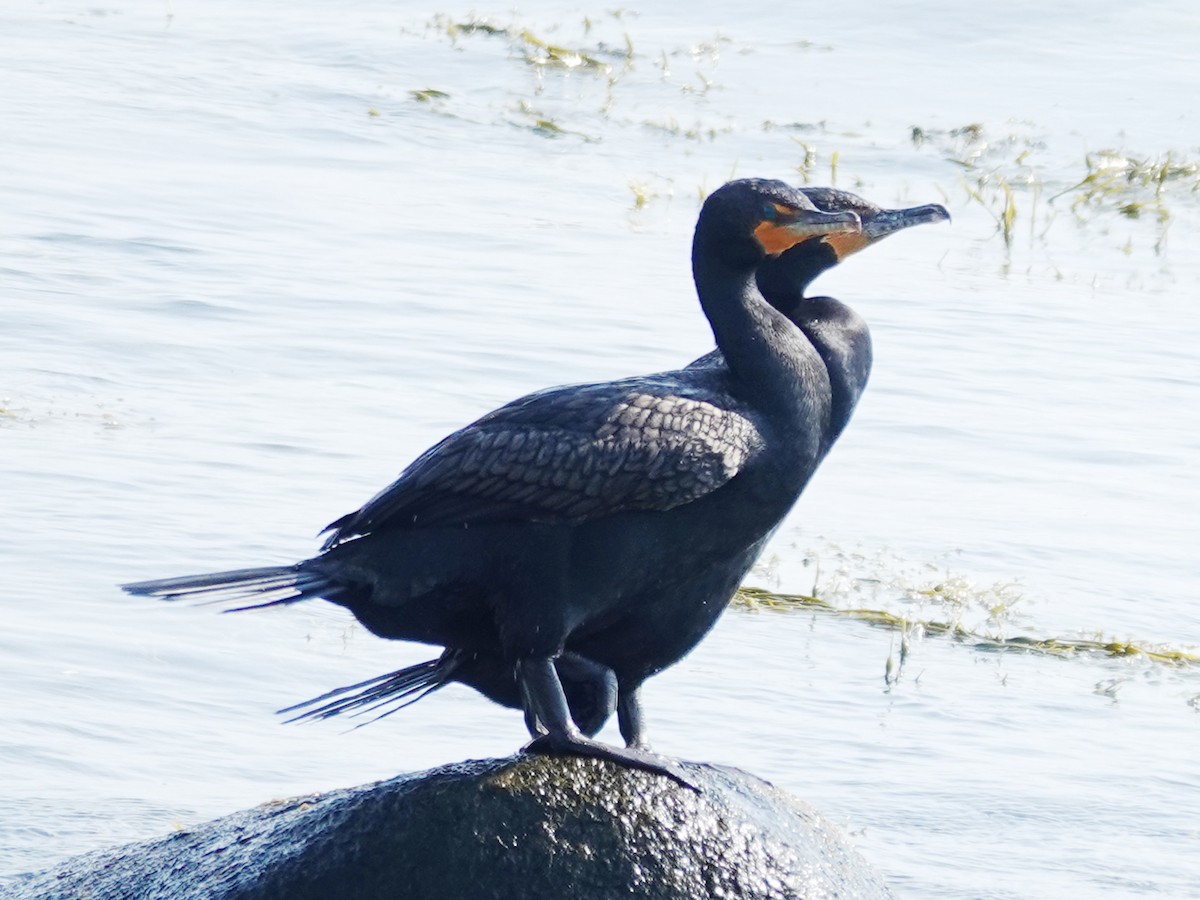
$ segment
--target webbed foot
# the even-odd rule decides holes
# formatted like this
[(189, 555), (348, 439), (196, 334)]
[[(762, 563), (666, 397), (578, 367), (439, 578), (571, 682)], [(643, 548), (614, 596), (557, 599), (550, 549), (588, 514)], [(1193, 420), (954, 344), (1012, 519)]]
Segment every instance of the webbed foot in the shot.
[[(524, 752), (554, 755), (569, 754), (608, 760), (620, 765), (666, 776), (683, 786), (698, 792), (700, 788), (688, 780), (679, 763), (637, 748), (617, 748), (584, 736), (572, 721), (562, 687), (552, 659), (548, 657), (533, 657), (519, 660), (517, 670), (525, 701), (528, 721), (540, 724), (546, 733), (535, 734), (532, 741), (523, 748)], [(643, 738), (641, 727), (622, 728), (625, 738)], [(636, 715), (625, 718), (640, 725), (640, 711), (634, 690), (632, 707)]]
[(576, 734), (558, 733), (545, 733), (531, 741), (521, 751), (525, 753), (547, 755), (575, 755), (607, 760), (629, 768), (633, 768), (667, 777), (684, 787), (697, 792), (701, 791), (700, 787), (689, 780), (682, 766), (675, 760), (639, 748), (620, 748)]

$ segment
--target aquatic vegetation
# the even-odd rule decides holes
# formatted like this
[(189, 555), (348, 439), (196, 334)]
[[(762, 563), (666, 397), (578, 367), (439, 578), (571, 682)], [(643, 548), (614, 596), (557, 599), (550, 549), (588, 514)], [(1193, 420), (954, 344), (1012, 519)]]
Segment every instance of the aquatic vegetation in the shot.
[(653, 131), (657, 131), (673, 137), (682, 137), (692, 141), (713, 140), (720, 136), (732, 133), (733, 129), (731, 126), (720, 128), (714, 126), (706, 127), (698, 121), (689, 126), (683, 125), (674, 119), (665, 121), (656, 121), (648, 120), (642, 123), (642, 127)]
[[(518, 26), (500, 26), (487, 19), (473, 16), (463, 20), (456, 20), (444, 15), (434, 16), (433, 26), (443, 30), (454, 40), (467, 36), (503, 37), (515, 54), (527, 64), (542, 69), (579, 70), (604, 75), (612, 73), (612, 66), (599, 58), (605, 48), (587, 51), (553, 43), (536, 34), (530, 29)], [(625, 47), (620, 51), (607, 51), (610, 56), (629, 59), (633, 56), (632, 41), (627, 34)], [(584, 18), (584, 31), (590, 33), (595, 24), (591, 18)]]
[[(1040, 195), (1042, 180), (1030, 163), (1032, 153), (1039, 145), (1032, 139), (1014, 134), (996, 142), (990, 141), (982, 124), (973, 123), (945, 131), (930, 131), (914, 125), (910, 134), (913, 145), (918, 148), (932, 142), (941, 149), (947, 160), (963, 169), (962, 184), (968, 198), (982, 208), (995, 220), (997, 233), (1001, 236), (1007, 252), (1012, 250), (1018, 216), (1017, 191), (1028, 189), (1034, 198)], [(1031, 225), (1036, 214), (1031, 203), (1030, 215)], [(1011, 161), (1007, 155), (1015, 150), (1017, 154)]]
[(1079, 183), (1056, 196), (1075, 194), (1077, 203), (1119, 202), (1129, 197), (1145, 197), (1149, 191), (1155, 199), (1161, 199), (1168, 187), (1177, 185), (1193, 193), (1200, 191), (1200, 163), (1191, 162), (1183, 158), (1177, 159), (1170, 151), (1160, 158), (1138, 158), (1117, 150), (1104, 150), (1097, 153), (1085, 155), (1086, 174)]
[(552, 117), (541, 112), (523, 100), (518, 103), (517, 111), (522, 120), (516, 124), (527, 128), (540, 135), (553, 138), (568, 136), (573, 136), (581, 138), (586, 142), (592, 142), (598, 140), (583, 132), (567, 129), (558, 124)]
[[(1034, 122), (972, 122), (941, 129), (915, 123), (899, 134), (883, 135), (869, 123), (799, 121), (783, 116), (741, 120), (738, 109), (714, 100), (722, 58), (763, 52), (724, 33), (675, 45), (639, 40), (636, 12), (617, 9), (548, 24), (509, 13), (508, 18), (442, 13), (427, 21), (426, 32), (463, 50), (470, 46), (509, 70), (531, 72), (528, 78), (518, 76), (506, 96), (455, 89), (455, 96), (431, 87), (409, 89), (409, 97), (438, 114), (519, 127), (552, 140), (572, 135), (592, 143), (635, 130), (695, 145), (754, 135), (793, 144), (790, 164), (799, 183), (841, 185), (870, 195), (875, 185), (862, 173), (879, 164), (880, 147), (888, 148), (896, 170), (915, 162), (934, 162), (932, 190), (941, 191), (948, 206), (966, 214), (960, 222), (998, 249), (1004, 274), (1023, 264), (1057, 281), (1069, 276), (1096, 281), (1097, 271), (1073, 273), (1055, 258), (1063, 240), (1085, 250), (1098, 235), (1117, 256), (1165, 255), (1170, 227), (1200, 195), (1200, 161), (1184, 153), (1141, 154), (1122, 150), (1095, 150), (1078, 159), (1058, 148)], [(799, 39), (789, 53), (834, 52), (834, 48)], [(1137, 279), (1134, 265), (1108, 268), (1108, 277)], [(634, 190), (634, 209), (644, 209), (656, 197)], [(736, 159), (745, 149), (726, 141)]]
[[(584, 16), (575, 34), (568, 38), (569, 26), (551, 26), (552, 40), (543, 28), (516, 21), (506, 24), (472, 14), (464, 18), (440, 13), (427, 23), (427, 32), (447, 36), (456, 47), (471, 39), (503, 44), (507, 51), (506, 62), (517, 62), (535, 74), (528, 88), (534, 95), (543, 95), (552, 74), (562, 79), (584, 74), (573, 86), (574, 97), (555, 97), (561, 104), (557, 120), (551, 115), (542, 116), (541, 134), (558, 134), (554, 126), (562, 127), (564, 132), (596, 134), (599, 128), (652, 128), (670, 136), (693, 140), (710, 140), (733, 131), (731, 127), (698, 121), (693, 125), (681, 125), (677, 119), (657, 120), (640, 117), (616, 120), (610, 116), (617, 101), (616, 85), (630, 79), (660, 92), (664, 87), (678, 96), (702, 97), (716, 85), (706, 66), (715, 65), (723, 49), (733, 42), (720, 34), (710, 40), (679, 47), (635, 48), (634, 38), (626, 26), (626, 19), (637, 15), (626, 10), (612, 10), (601, 16)], [(681, 59), (687, 62), (688, 74), (682, 79), (673, 78), (672, 69)], [(409, 94), (422, 102), (434, 97), (422, 91)], [(560, 121), (568, 117), (582, 124), (566, 129)], [(648, 63), (639, 69), (637, 62)]]
[[(1200, 667), (1200, 652), (1147, 641), (1119, 640), (1098, 635), (1055, 637), (1011, 633), (1027, 624), (1021, 610), (1025, 592), (1019, 583), (1004, 581), (982, 586), (940, 562), (913, 565), (886, 551), (870, 555), (832, 547), (810, 552), (804, 562), (814, 569), (814, 583), (808, 593), (793, 593), (743, 585), (732, 602), (741, 609), (783, 613), (812, 612), (855, 621), (894, 632), (899, 636), (898, 661), (890, 653), (884, 679), (889, 685), (899, 678), (914, 642), (928, 635), (947, 638), (981, 652), (1020, 652), (1062, 657), (1138, 658), (1156, 664), (1179, 667)], [(769, 568), (755, 570), (760, 578), (772, 578)]]
[[(1015, 196), (1011, 183), (1002, 176), (993, 174), (979, 177), (975, 185), (967, 185), (968, 196), (979, 203), (995, 218), (998, 232), (1002, 235), (1005, 247), (1011, 249), (1017, 215)], [(991, 189), (985, 198), (985, 193), (990, 185)]]
[(480, 33), (491, 36), (503, 36), (508, 34), (509, 29), (495, 25), (485, 19), (479, 18), (471, 18), (462, 22), (452, 21), (447, 21), (445, 16), (435, 16), (434, 24), (442, 26), (451, 37)]
[(1005, 636), (978, 631), (957, 622), (906, 616), (881, 609), (861, 608), (843, 608), (812, 594), (781, 593), (755, 587), (742, 587), (735, 596), (733, 604), (745, 609), (777, 612), (816, 611), (900, 632), (903, 636), (902, 661), (907, 654), (907, 641), (914, 636), (934, 635), (947, 637), (983, 652), (1012, 651), (1059, 656), (1087, 654), (1112, 657), (1141, 657), (1152, 662), (1176, 666), (1200, 666), (1200, 654), (1162, 644), (1134, 641), (1055, 637)]
[[(968, 199), (989, 213), (1008, 253), (1013, 249), (1018, 220), (1028, 219), (1030, 239), (1044, 242), (1061, 201), (1069, 200), (1069, 210), (1077, 228), (1105, 228), (1114, 216), (1132, 222), (1144, 222), (1153, 228), (1153, 253), (1162, 255), (1173, 216), (1167, 201), (1194, 201), (1200, 194), (1200, 163), (1173, 152), (1151, 157), (1118, 150), (1103, 150), (1085, 154), (1079, 179), (1062, 180), (1062, 165), (1045, 160), (1047, 149), (1040, 139), (1016, 126), (1009, 134), (994, 137), (979, 122), (953, 129), (935, 130), (913, 125), (909, 136), (915, 149), (931, 148), (962, 170), (962, 186)], [(1129, 255), (1134, 248), (1131, 234), (1121, 248)]]
[(450, 97), (449, 93), (440, 90), (429, 88), (414, 90), (409, 91), (409, 95), (418, 102), (429, 103), (434, 101), (447, 99)]
[(516, 36), (520, 50), (529, 64), (542, 67), (573, 69), (581, 68), (604, 74), (611, 72), (611, 67), (593, 56), (581, 51), (552, 44), (538, 37), (527, 30), (522, 30)]
[(1200, 190), (1200, 164), (1176, 157), (1171, 151), (1158, 158), (1138, 158), (1120, 151), (1106, 150), (1085, 156), (1086, 175), (1076, 184), (1051, 198), (1050, 203), (1059, 197), (1072, 197), (1071, 210), (1079, 218), (1084, 220), (1089, 213), (1113, 211), (1129, 219), (1141, 219), (1144, 213), (1151, 213), (1158, 230), (1154, 248), (1157, 255), (1163, 252), (1172, 216), (1166, 202), (1168, 192), (1197, 194)]
[(630, 182), (629, 186), (634, 196), (634, 208), (639, 210), (644, 208), (650, 199), (656, 196), (647, 185), (642, 182)]

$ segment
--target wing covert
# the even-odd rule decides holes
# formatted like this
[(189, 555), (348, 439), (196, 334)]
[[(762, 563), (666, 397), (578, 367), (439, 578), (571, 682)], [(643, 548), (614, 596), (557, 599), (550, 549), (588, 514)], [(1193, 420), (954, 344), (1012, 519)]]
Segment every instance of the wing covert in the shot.
[(630, 510), (666, 510), (692, 501), (724, 485), (742, 468), (761, 443), (756, 425), (728, 398), (669, 379), (631, 379), (624, 382), (555, 388), (518, 399), (451, 435), (418, 457), (394, 483), (358, 510), (330, 524), (327, 548), (352, 538), (387, 528), (428, 527), (501, 521), (576, 522)]

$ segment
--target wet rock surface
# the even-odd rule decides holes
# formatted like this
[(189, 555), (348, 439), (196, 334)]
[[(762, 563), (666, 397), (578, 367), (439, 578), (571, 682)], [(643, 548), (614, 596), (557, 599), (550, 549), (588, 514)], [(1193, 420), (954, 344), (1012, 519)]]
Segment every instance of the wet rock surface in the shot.
[(666, 778), (589, 759), (521, 756), (508, 759), (466, 762), (364, 786), (272, 802), (164, 837), (73, 857), (56, 868), (4, 886), (0, 893), (16, 898), (173, 898), (480, 898), (790, 898), (851, 898), (865, 900), (892, 897), (880, 877), (837, 831), (809, 807), (763, 781), (739, 770), (686, 762), (682, 766), (699, 791), (691, 791)]

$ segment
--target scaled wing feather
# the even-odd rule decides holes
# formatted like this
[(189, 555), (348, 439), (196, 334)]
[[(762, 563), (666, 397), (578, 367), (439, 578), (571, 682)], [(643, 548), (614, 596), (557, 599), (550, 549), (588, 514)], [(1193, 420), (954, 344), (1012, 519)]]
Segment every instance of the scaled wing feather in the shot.
[(416, 459), (395, 482), (357, 511), (330, 524), (327, 547), (383, 529), (464, 524), (514, 520), (551, 523), (576, 522), (630, 510), (666, 510), (698, 499), (732, 479), (760, 445), (757, 428), (732, 402), (719, 405), (687, 384), (665, 377), (543, 391), (514, 401), (450, 436)]

